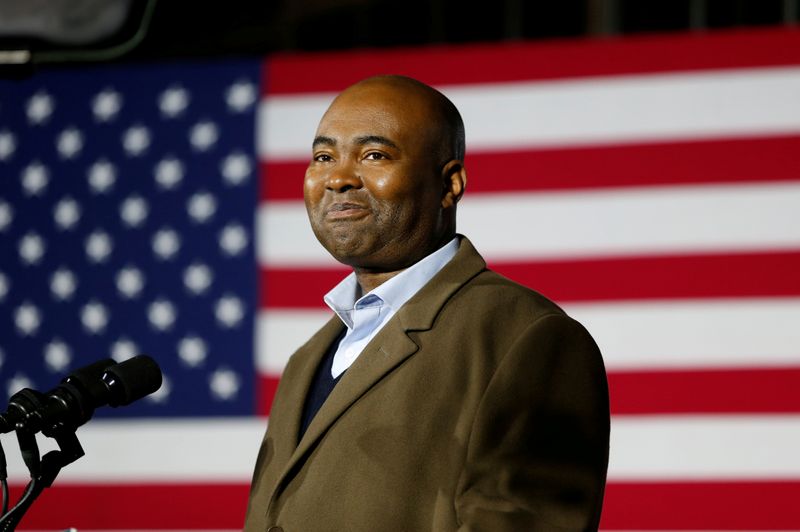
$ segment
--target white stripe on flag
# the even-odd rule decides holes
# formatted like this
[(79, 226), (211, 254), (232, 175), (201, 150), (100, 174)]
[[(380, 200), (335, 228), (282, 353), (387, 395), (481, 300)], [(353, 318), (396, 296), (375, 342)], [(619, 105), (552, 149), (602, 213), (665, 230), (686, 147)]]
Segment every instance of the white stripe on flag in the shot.
[[(262, 437), (266, 428), (266, 419), (249, 417), (245, 418), (160, 419), (94, 420), (79, 429), (77, 435), (86, 454), (59, 474), (59, 482), (101, 481), (116, 483), (205, 481), (222, 482), (249, 482)], [(10, 481), (26, 481), (26, 468), (17, 449), (6, 444)], [(57, 448), (53, 440), (40, 438), (42, 453)]]
[(600, 347), (609, 370), (645, 369), (683, 369), (800, 366), (800, 298), (748, 298), (742, 299), (694, 300), (655, 300), (626, 303), (580, 304), (565, 305), (566, 311), (588, 329)]
[[(587, 79), (486, 84), (442, 88), (460, 110), (467, 125), (468, 151), (571, 144), (620, 143), (635, 141), (719, 137), (792, 132), (800, 131), (800, 106), (796, 105), (800, 87), (800, 70), (796, 67), (775, 67), (681, 73), (611, 76)], [(316, 125), (335, 95), (325, 93), (299, 96), (274, 95), (262, 100), (258, 121), (258, 149), (261, 159), (308, 159)]]
[[(598, 342), (608, 370), (684, 369), (800, 366), (800, 298), (754, 298), (733, 300), (690, 300), (599, 303), (565, 305), (565, 310), (585, 326)], [(257, 324), (259, 340), (257, 363), (259, 372), (268, 375), (280, 375), (290, 355), (330, 318), (332, 313), (326, 309), (312, 310), (267, 309), (259, 313)]]
[[(800, 478), (800, 416), (612, 416), (609, 480), (734, 479), (779, 479)], [(87, 455), (63, 470), (59, 477), (60, 482), (101, 482), (118, 483), (209, 481), (247, 483), (250, 479), (255, 458), (266, 424), (264, 419), (253, 418), (239, 421), (219, 419), (199, 422), (170, 420), (132, 421), (128, 422), (97, 420), (79, 430), (78, 434)], [(13, 482), (23, 481), (25, 468), (16, 449), (6, 448)]]
[[(459, 209), (458, 231), (467, 234), (487, 260), (589, 256), (614, 256), (724, 251), (743, 251), (800, 248), (800, 183), (703, 185), (564, 192), (466, 195)], [(263, 202), (258, 213), (258, 252), (260, 263), (275, 266), (332, 266), (336, 263), (318, 243), (309, 226), (302, 201)]]
[(800, 477), (800, 417), (796, 415), (746, 416), (698, 416), (612, 416), (609, 480), (767, 479), (796, 479)]
[(257, 314), (256, 323), (256, 365), (259, 373), (276, 376), (281, 374), (290, 356), (330, 319), (334, 315), (332, 311), (323, 309), (303, 310), (282, 309), (278, 310), (262, 310)]

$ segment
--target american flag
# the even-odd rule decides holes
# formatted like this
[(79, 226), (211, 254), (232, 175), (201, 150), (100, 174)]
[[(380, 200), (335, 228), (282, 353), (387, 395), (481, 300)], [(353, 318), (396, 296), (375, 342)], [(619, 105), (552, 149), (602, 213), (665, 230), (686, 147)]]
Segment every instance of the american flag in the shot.
[[(140, 66), (46, 73), (24, 82), (2, 84), (0, 103), (2, 325), (0, 383), (7, 388), (30, 382), (45, 389), (71, 368), (98, 358), (148, 351), (160, 361), (171, 385), (153, 400), (90, 423), (78, 431), (88, 455), (68, 468), (32, 511), (26, 526), (43, 529), (240, 529), (249, 478), (274, 389), (288, 356), (330, 316), (320, 297), (346, 273), (313, 239), (301, 200), (302, 177), (316, 124), (335, 93), (354, 81), (378, 73), (404, 73), (442, 89), (462, 111), (466, 124), (469, 180), (458, 223), (496, 270), (555, 299), (591, 331), (603, 351), (609, 374), (612, 411), (611, 459), (602, 530), (800, 530), (800, 317), (800, 32), (794, 28), (685, 35), (271, 56), (260, 63)], [(130, 227), (122, 203), (131, 198), (148, 206), (141, 227)], [(54, 278), (59, 270), (73, 273), (73, 299), (60, 298)], [(9, 464), (19, 485), (25, 466)]]
[[(258, 164), (255, 154), (255, 116), (259, 105), (259, 60), (239, 62), (79, 69), (45, 72), (25, 80), (0, 83), (0, 343), (0, 389), (5, 397), (26, 386), (46, 392), (70, 371), (107, 356), (119, 361), (144, 352), (157, 359), (165, 376), (161, 390), (146, 399), (117, 411), (98, 410), (96, 421), (79, 432), (88, 456), (69, 469), (55, 488), (33, 507), (24, 523), (51, 529), (69, 526), (145, 529), (174, 523), (191, 527), (203, 521), (179, 519), (189, 508), (177, 509), (169, 522), (143, 512), (136, 490), (155, 482), (154, 514), (170, 515), (169, 497), (187, 497), (161, 482), (184, 483), (193, 476), (186, 458), (213, 463), (210, 469), (201, 467), (195, 477), (212, 480), (239, 472), (221, 457), (204, 456), (203, 440), (214, 437), (218, 446), (237, 435), (225, 427), (264, 424), (256, 415), (253, 326), (258, 311), (254, 224), (257, 204)], [(216, 451), (251, 455), (258, 431), (251, 437), (220, 447)], [(18, 461), (11, 466), (12, 481), (24, 482), (25, 467)], [(245, 486), (231, 505), (243, 515)], [(5, 439), (7, 455), (18, 456), (15, 439)], [(206, 436), (206, 428), (214, 426), (217, 435)]]

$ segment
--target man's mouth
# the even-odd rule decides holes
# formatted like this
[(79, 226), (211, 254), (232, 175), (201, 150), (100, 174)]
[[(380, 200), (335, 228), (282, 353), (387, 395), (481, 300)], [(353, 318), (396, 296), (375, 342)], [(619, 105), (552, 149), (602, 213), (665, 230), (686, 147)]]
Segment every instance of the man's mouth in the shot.
[(365, 205), (351, 202), (337, 202), (329, 206), (326, 210), (326, 217), (330, 219), (340, 219), (363, 216), (369, 212)]

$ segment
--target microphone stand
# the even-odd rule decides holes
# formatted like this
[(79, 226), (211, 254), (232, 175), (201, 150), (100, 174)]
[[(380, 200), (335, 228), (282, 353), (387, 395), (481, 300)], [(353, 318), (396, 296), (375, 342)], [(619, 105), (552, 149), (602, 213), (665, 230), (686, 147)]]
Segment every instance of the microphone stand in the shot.
[(0, 532), (13, 532), (27, 511), (45, 488), (50, 487), (63, 467), (75, 461), (84, 455), (84, 451), (75, 433), (76, 427), (59, 424), (43, 432), (45, 436), (54, 438), (59, 446), (59, 450), (50, 451), (40, 459), (40, 454), (34, 431), (27, 427), (25, 423), (19, 423), (16, 428), (16, 432), (22, 456), (30, 473), (31, 479), (19, 501), (12, 509), (0, 518)]
[(0, 512), (0, 517), (6, 514), (8, 510), (9, 498), (10, 497), (9, 492), (7, 478), (7, 464), (5, 455), (1, 441), (0, 444), (0, 483), (2, 487), (2, 509)]
[[(3, 514), (0, 518), (0, 532), (12, 532), (36, 499), (46, 487), (50, 487), (62, 468), (83, 456), (84, 451), (76, 435), (77, 428), (89, 420), (97, 407), (107, 405), (114, 407), (126, 405), (156, 391), (162, 384), (161, 370), (153, 359), (145, 355), (139, 355), (117, 365), (112, 359), (104, 359), (77, 370), (62, 380), (61, 384), (46, 394), (26, 388), (16, 393), (10, 398), (8, 411), (0, 415), (0, 435), (15, 430), (23, 459), (30, 473), (31, 480), (16, 505), (10, 511), (5, 512), (8, 497), (4, 497)], [(41, 456), (35, 436), (40, 430), (44, 436), (56, 439), (59, 449)], [(5, 464), (0, 447), (0, 482), (5, 493)]]

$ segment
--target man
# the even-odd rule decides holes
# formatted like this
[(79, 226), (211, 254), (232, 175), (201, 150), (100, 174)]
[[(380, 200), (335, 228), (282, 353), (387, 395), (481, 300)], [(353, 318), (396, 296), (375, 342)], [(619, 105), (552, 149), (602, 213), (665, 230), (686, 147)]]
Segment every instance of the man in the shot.
[(383, 76), (361, 81), (336, 97), (319, 124), (304, 185), (304, 197), (311, 225), (319, 241), (337, 260), (353, 268), (353, 273), (324, 298), (337, 314), (292, 356), (282, 377), (254, 473), (245, 531), (321, 532), (326, 531), (586, 531), (598, 529), (608, 458), (609, 417), (606, 381), (600, 353), (586, 330), (545, 297), (491, 272), (467, 238), (456, 234), (456, 207), (466, 185), (463, 122), (452, 103), (434, 89), (410, 78)]

